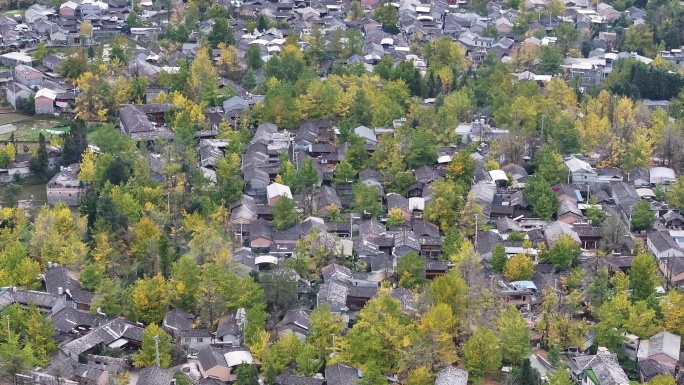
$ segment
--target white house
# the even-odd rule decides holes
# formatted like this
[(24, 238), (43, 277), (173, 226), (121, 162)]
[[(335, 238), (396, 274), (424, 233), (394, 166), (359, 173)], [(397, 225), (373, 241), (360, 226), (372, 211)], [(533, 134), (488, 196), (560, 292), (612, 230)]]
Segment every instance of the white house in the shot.
[(582, 160), (578, 159), (574, 157), (572, 157), (565, 162), (566, 166), (570, 174), (569, 178), (570, 178), (572, 183), (590, 183), (596, 181), (597, 177), (597, 173), (593, 169), (590, 164)]

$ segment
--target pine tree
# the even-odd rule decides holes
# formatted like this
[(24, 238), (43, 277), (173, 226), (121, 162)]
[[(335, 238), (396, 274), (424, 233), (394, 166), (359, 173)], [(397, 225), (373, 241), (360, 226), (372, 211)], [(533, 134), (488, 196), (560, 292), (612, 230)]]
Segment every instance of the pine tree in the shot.
[(39, 175), (43, 175), (47, 172), (49, 163), (47, 151), (46, 146), (45, 137), (41, 131), (38, 140), (38, 148), (37, 152), (35, 156), (31, 158), (29, 165), (30, 169), (35, 173)]
[(61, 164), (68, 166), (68, 165), (81, 162), (83, 153), (84, 153), (87, 147), (86, 128), (86, 124), (84, 120), (80, 118), (77, 118), (72, 121), (70, 131), (63, 136), (64, 140), (63, 153), (61, 159)]

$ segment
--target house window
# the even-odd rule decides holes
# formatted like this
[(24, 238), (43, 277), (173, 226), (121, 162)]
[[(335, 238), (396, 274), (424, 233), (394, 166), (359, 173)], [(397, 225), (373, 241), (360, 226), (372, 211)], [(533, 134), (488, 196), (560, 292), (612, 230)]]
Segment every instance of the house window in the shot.
[(203, 338), (197, 338), (197, 342), (199, 343), (203, 343)]
[(190, 337), (186, 337), (185, 339), (185, 343), (189, 344), (190, 342), (191, 344), (192, 339)]

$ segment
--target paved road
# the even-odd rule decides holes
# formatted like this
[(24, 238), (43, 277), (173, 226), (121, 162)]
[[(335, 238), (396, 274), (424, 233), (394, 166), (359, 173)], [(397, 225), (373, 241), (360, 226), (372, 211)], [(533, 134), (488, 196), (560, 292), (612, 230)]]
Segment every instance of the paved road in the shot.
[(548, 370), (547, 367), (542, 364), (539, 359), (538, 359), (536, 354), (532, 354), (530, 357), (530, 362), (532, 367), (538, 370), (541, 376), (543, 377), (547, 377), (547, 379), (550, 374), (553, 374), (553, 372)]

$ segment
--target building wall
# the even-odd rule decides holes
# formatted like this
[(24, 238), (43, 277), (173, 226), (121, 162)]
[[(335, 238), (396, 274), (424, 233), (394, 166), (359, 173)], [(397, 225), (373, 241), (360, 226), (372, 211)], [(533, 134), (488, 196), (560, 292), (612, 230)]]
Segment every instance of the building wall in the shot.
[(75, 14), (75, 9), (72, 9), (68, 7), (62, 7), (64, 8), (60, 8), (60, 14), (64, 16), (74, 16)]
[(665, 354), (660, 353), (662, 354), (658, 354), (650, 356), (648, 357), (650, 358), (669, 368), (674, 369), (676, 365), (677, 367), (678, 362), (677, 360)]
[(78, 188), (49, 187), (48, 187), (47, 188), (47, 198), (48, 204), (53, 205), (60, 201), (68, 205), (76, 205), (80, 204), (82, 198), (85, 193), (84, 189)]
[(35, 99), (35, 108), (36, 114), (54, 114), (54, 101), (46, 97), (41, 96), (41, 97)]
[(182, 345), (188, 349), (195, 350), (199, 350), (210, 345), (211, 343), (211, 337), (183, 337), (182, 341)]
[(240, 340), (239, 340), (238, 336), (232, 335), (233, 334), (229, 334), (222, 336), (216, 340), (219, 342), (226, 343), (232, 343), (235, 345), (239, 345)]
[(17, 82), (27, 86), (37, 86), (41, 84), (43, 80), (42, 74), (36, 71), (32, 71), (27, 74), (15, 72), (15, 79)]

